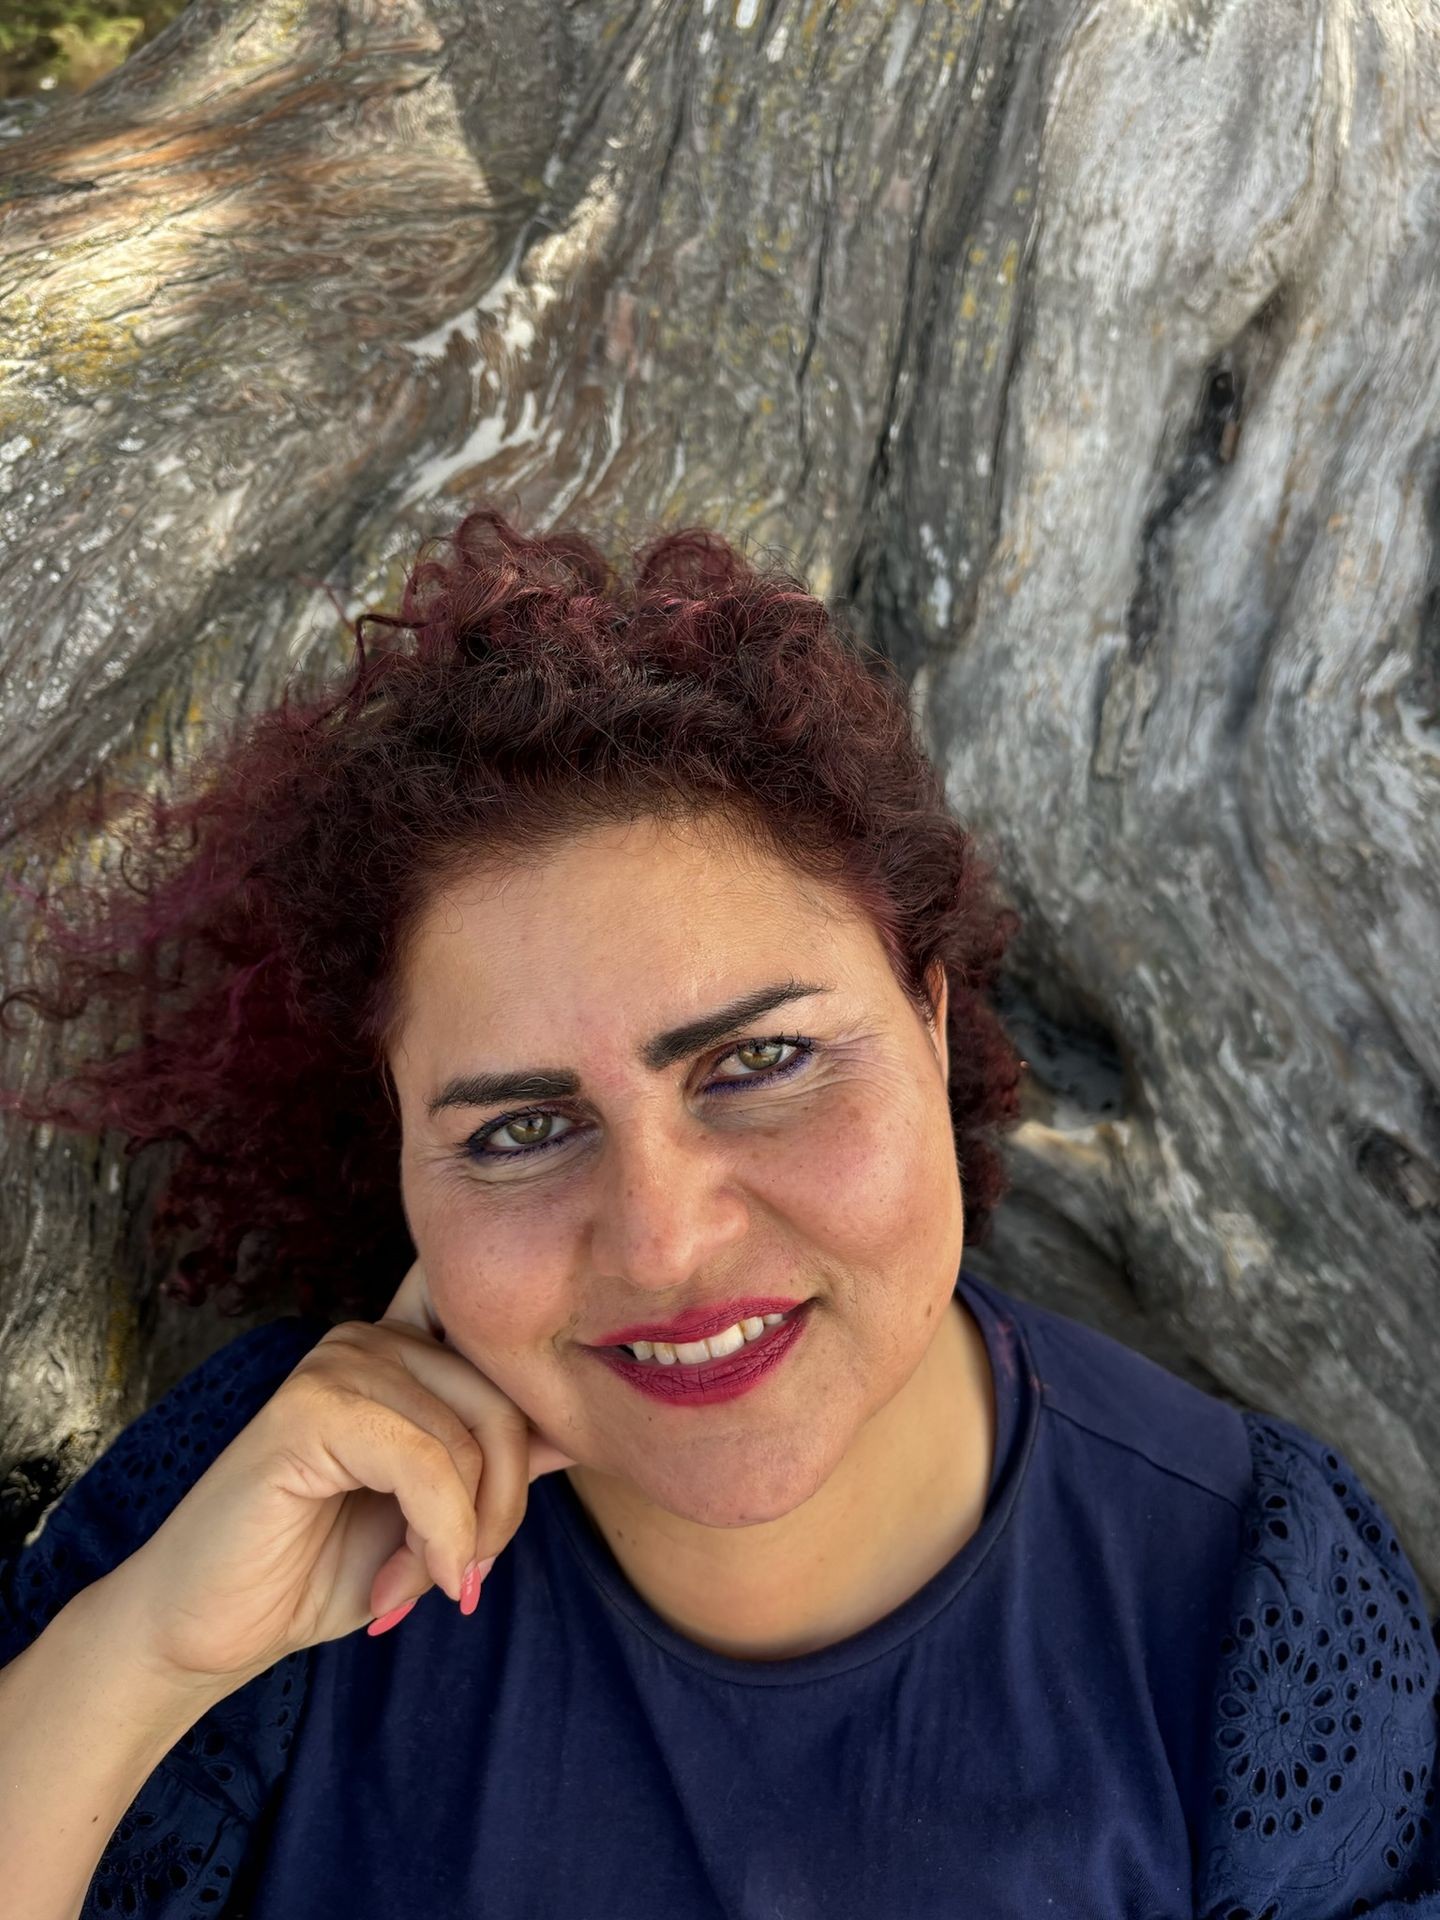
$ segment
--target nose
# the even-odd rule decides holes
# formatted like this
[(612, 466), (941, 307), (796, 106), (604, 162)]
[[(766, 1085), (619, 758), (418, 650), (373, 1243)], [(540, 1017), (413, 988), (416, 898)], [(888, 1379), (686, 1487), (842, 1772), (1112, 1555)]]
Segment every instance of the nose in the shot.
[(683, 1291), (743, 1241), (750, 1228), (750, 1204), (737, 1181), (734, 1162), (724, 1143), (693, 1130), (659, 1124), (632, 1127), (622, 1135), (614, 1131), (605, 1146), (603, 1174), (594, 1186), (595, 1208), (590, 1224), (590, 1252), (596, 1271), (637, 1295)]

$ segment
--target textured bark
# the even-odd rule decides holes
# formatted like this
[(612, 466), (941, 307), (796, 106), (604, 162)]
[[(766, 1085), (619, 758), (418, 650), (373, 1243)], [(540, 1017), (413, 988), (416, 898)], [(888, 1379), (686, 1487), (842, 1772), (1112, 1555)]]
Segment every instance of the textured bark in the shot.
[[(1440, 1265), (1440, 1031), (1434, 989), (1440, 762), (1440, 25), (1407, 0), (1120, 0), (1087, 9), (1049, 0), (576, 4), (197, 0), (169, 32), (97, 87), (0, 146), (0, 595), (0, 789), (16, 807), (185, 761), (225, 714), (270, 703), (286, 676), (342, 657), (327, 580), (352, 611), (391, 598), (404, 560), (478, 489), (503, 491), (528, 524), (611, 525), (622, 538), (686, 520), (779, 546), (902, 666), (957, 809), (994, 848), (1025, 921), (1004, 1001), (1034, 1074), (1009, 1197), (975, 1270), (1102, 1327), (1226, 1399), (1284, 1414), (1344, 1447), (1394, 1516), (1422, 1578), (1440, 1587), (1435, 1291)], [(157, 1307), (137, 1232), (147, 1179), (110, 1147), (6, 1129), (0, 1468), (16, 1526), (232, 1323)], [(38, 858), (12, 830), (8, 869), (35, 882)]]

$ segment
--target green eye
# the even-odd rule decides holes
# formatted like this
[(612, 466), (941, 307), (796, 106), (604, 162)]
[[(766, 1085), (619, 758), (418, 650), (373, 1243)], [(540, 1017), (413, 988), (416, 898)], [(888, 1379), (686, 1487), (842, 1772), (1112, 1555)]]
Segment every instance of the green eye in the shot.
[[(467, 1139), (460, 1154), (472, 1163), (504, 1161), (510, 1163), (550, 1151), (571, 1136), (569, 1132), (550, 1138), (522, 1143), (510, 1151), (485, 1151), (488, 1141), (503, 1132), (533, 1127), (556, 1118), (569, 1118), (561, 1109), (537, 1108), (509, 1115), (488, 1123)], [(794, 1035), (748, 1039), (721, 1056), (719, 1063), (746, 1053), (764, 1053), (783, 1046), (797, 1049), (791, 1059), (780, 1064), (711, 1083), (710, 1091), (724, 1094), (761, 1085), (770, 1085), (805, 1069), (816, 1050), (816, 1044), (807, 1037)]]

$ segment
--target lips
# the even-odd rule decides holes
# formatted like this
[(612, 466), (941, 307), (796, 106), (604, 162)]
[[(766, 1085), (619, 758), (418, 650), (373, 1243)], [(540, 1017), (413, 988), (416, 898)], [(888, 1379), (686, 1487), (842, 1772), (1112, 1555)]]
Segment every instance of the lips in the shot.
[(673, 1344), (697, 1341), (722, 1332), (739, 1321), (772, 1313), (788, 1313), (805, 1302), (777, 1297), (748, 1297), (711, 1307), (691, 1309), (667, 1322), (636, 1323), (605, 1336), (594, 1344), (598, 1347), (616, 1347), (642, 1340), (667, 1342)]
[(786, 1318), (767, 1328), (761, 1338), (722, 1358), (691, 1365), (679, 1363), (670, 1366), (638, 1361), (623, 1351), (601, 1346), (593, 1349), (597, 1364), (607, 1368), (640, 1393), (674, 1411), (709, 1408), (753, 1391), (776, 1370), (804, 1336), (811, 1317), (809, 1309), (813, 1302), (807, 1299)]

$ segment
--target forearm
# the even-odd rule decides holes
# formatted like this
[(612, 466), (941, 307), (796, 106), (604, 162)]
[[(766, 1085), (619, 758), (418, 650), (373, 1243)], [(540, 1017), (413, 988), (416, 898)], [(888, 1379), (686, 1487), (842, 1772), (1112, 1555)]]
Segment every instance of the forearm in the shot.
[(133, 1652), (136, 1641), (129, 1591), (117, 1570), (75, 1596), (43, 1633), (0, 1673), (0, 1906), (29, 1920), (77, 1920), (101, 1854), (124, 1813), (160, 1760), (219, 1697), (148, 1672)]

